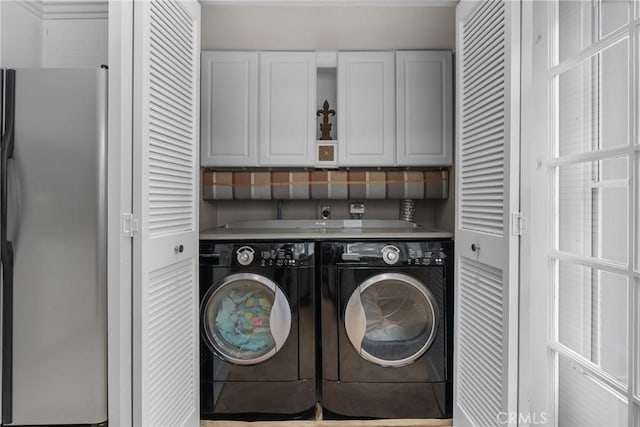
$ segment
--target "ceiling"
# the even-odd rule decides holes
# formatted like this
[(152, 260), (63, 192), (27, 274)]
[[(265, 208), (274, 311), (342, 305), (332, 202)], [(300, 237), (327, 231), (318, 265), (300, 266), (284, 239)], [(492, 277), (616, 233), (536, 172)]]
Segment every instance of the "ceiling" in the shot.
[(282, 6), (366, 6), (389, 7), (432, 7), (455, 6), (459, 0), (199, 0), (202, 5), (239, 5)]

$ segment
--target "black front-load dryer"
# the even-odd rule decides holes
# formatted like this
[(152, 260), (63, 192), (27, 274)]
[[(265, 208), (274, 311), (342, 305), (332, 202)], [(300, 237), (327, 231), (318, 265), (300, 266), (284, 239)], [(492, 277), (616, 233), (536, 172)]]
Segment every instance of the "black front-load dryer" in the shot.
[(314, 412), (316, 403), (314, 335), (315, 331), (314, 245), (306, 242), (287, 242), (251, 243), (202, 241), (200, 245), (200, 318), (201, 339), (200, 362), (201, 392), (201, 415), (203, 419), (283, 419), (305, 416)]
[(453, 242), (449, 240), (397, 241), (324, 242), (320, 244), (322, 312), (322, 405), (326, 417), (421, 418), (450, 418), (452, 414), (452, 285)]

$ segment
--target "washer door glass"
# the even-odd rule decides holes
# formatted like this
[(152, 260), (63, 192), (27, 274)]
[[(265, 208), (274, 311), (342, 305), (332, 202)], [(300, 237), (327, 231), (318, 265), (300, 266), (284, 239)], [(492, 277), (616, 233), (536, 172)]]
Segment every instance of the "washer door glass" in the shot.
[(434, 297), (424, 284), (412, 277), (403, 274), (385, 273), (372, 277), (361, 284), (352, 295), (347, 304), (345, 314), (345, 327), (350, 342), (364, 359), (386, 367), (397, 367), (410, 364), (422, 355), (430, 346), (435, 338), (438, 321), (438, 312)]
[(259, 363), (272, 357), (281, 349), (289, 334), (291, 327), (291, 309), (286, 297), (279, 287), (271, 279), (255, 274), (241, 273), (227, 276), (223, 283), (205, 296), (201, 307), (203, 333), (206, 343), (222, 358), (232, 363), (246, 365)]

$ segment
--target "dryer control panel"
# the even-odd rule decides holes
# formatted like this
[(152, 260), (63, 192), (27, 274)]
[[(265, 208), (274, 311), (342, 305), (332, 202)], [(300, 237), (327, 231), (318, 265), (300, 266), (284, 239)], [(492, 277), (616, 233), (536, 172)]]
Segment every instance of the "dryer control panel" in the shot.
[[(322, 243), (323, 251), (322, 255), (324, 264), (328, 258), (333, 258), (335, 263), (342, 264), (360, 264), (365, 263), (370, 266), (405, 266), (409, 265), (432, 266), (444, 265), (446, 258), (452, 254), (453, 244), (452, 240), (441, 240), (439, 241), (425, 241), (417, 242), (407, 241), (385, 242), (352, 242)], [(327, 250), (332, 246), (331, 255)]]
[(420, 265), (429, 265), (434, 264), (439, 265), (443, 264), (445, 259), (447, 255), (441, 250), (436, 249), (436, 251), (431, 250), (427, 249), (428, 250), (414, 249), (410, 248), (406, 264)]

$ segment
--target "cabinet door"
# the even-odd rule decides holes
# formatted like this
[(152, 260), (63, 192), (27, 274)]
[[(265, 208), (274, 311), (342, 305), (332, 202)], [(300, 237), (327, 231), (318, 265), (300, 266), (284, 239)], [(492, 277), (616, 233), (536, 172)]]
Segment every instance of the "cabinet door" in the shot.
[(202, 64), (201, 116), (201, 166), (257, 166), (257, 136), (258, 52), (203, 51), (201, 59)]
[(133, 235), (132, 338), (132, 426), (158, 426), (199, 427), (199, 332), (198, 249), (199, 195), (197, 153), (199, 120), (198, 103), (199, 99), (198, 73), (200, 54), (200, 4), (196, 1), (134, 1), (133, 122), (133, 214), (139, 221), (139, 231)]
[(448, 166), (452, 165), (452, 56), (450, 51), (398, 51), (396, 55), (396, 93), (397, 97), (396, 110), (397, 128), (396, 137), (398, 166)]
[(460, 1), (456, 9), (456, 142), (456, 232), (454, 318), (454, 400), (453, 419), (456, 426), (502, 426), (515, 427), (523, 424), (509, 414), (527, 414), (518, 410), (518, 385), (519, 237), (512, 231), (513, 214), (519, 210), (520, 89), (520, 2), (505, 0)]
[(315, 52), (261, 52), (260, 57), (260, 158), (259, 162), (261, 166), (310, 166), (314, 163), (316, 84)]
[(339, 156), (338, 161), (340, 166), (393, 166), (395, 161), (395, 69), (394, 52), (339, 52), (337, 73), (338, 85), (338, 105), (337, 109), (338, 125), (338, 138)]

